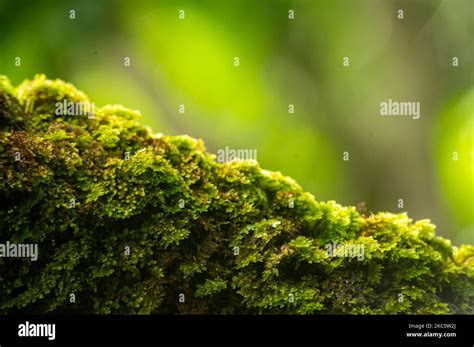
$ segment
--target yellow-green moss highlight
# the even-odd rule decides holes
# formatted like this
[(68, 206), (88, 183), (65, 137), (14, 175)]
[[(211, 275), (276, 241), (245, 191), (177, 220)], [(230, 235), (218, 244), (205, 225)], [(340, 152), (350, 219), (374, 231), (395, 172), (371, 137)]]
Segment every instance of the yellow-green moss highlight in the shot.
[[(334, 202), (319, 202), (291, 179), (278, 173), (264, 170), (254, 161), (216, 162), (214, 156), (206, 152), (203, 142), (189, 137), (156, 135), (138, 122), (139, 112), (119, 106), (107, 106), (97, 109), (95, 117), (55, 115), (55, 104), (66, 99), (73, 102), (88, 101), (87, 96), (70, 84), (40, 75), (14, 88), (6, 77), (0, 77), (0, 242), (39, 243), (39, 259), (0, 258), (0, 313), (34, 313), (57, 312), (92, 313), (350, 313), (354, 314), (403, 313), (474, 313), (474, 246), (453, 247), (448, 240), (435, 236), (434, 226), (427, 220), (414, 222), (404, 214), (381, 213), (363, 216), (353, 207), (343, 207)], [(362, 261), (349, 257), (329, 257), (324, 246), (332, 242), (365, 245), (365, 256)], [(179, 303), (179, 293), (185, 294), (185, 303)], [(76, 303), (69, 302), (71, 292), (76, 295)], [(125, 245), (130, 247), (130, 255), (125, 254)], [(17, 153), (21, 153), (21, 160), (14, 160)]]

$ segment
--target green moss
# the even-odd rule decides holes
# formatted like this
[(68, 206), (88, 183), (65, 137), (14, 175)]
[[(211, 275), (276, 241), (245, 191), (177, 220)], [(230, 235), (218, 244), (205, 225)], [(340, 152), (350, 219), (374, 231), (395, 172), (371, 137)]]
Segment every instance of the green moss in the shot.
[[(405, 214), (378, 213), (367, 216), (359, 214), (354, 207), (343, 207), (334, 202), (318, 202), (291, 179), (278, 173), (264, 170), (254, 161), (215, 162), (215, 156), (206, 152), (203, 142), (189, 137), (155, 135), (137, 121), (139, 113), (120, 106), (107, 106), (97, 109), (94, 117), (74, 115), (56, 116), (56, 102), (88, 102), (87, 96), (61, 80), (51, 81), (40, 75), (14, 89), (6, 77), (0, 77), (0, 242), (39, 244), (38, 261), (21, 258), (0, 258), (0, 312), (162, 313), (474, 313), (474, 246), (453, 247), (448, 240), (435, 236), (434, 227), (427, 219), (413, 223)], [(339, 243), (349, 249), (364, 249), (363, 255), (330, 256), (327, 246)], [(71, 294), (75, 294), (75, 303), (70, 302)]]

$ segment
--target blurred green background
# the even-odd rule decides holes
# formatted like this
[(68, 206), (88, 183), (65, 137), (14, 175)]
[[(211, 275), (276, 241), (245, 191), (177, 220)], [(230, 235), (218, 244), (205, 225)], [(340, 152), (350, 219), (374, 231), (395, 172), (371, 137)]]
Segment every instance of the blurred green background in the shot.
[[(316, 1), (226, 0), (216, 1), (86, 0), (0, 1), (0, 74), (6, 74), (15, 85), (39, 73), (69, 81), (88, 94), (97, 106), (116, 103), (142, 111), (142, 122), (165, 134), (186, 134), (203, 139), (211, 153), (226, 147), (258, 150), (258, 160), (262, 167), (291, 176), (319, 200), (335, 200), (342, 204), (354, 205), (364, 201), (369, 211), (408, 212), (413, 219), (428, 218), (437, 224), (439, 234), (452, 239), (454, 244), (474, 243), (474, 68), (474, 2), (470, 0), (379, 1), (375, 0)], [(421, 118), (380, 116), (380, 103), (388, 99), (421, 102)], [(452, 66), (452, 57), (459, 57), (459, 66)], [(343, 57), (349, 57), (350, 66), (343, 67)], [(295, 114), (288, 113), (288, 104), (294, 104)], [(349, 152), (350, 161), (343, 161), (343, 151)], [(185, 114), (178, 113), (179, 104), (185, 105)], [(404, 11), (404, 19), (397, 18), (399, 8)], [(294, 19), (288, 19), (288, 10), (294, 10)], [(15, 57), (21, 57), (21, 66), (15, 66)], [(130, 66), (124, 66), (125, 56), (130, 58)], [(404, 200), (404, 208), (398, 208), (399, 198)], [(239, 57), (240, 66), (234, 66), (234, 57)], [(185, 19), (179, 19), (180, 10), (184, 10)], [(458, 160), (453, 160), (453, 152), (458, 152)], [(75, 19), (70, 18), (71, 10), (75, 10)]]

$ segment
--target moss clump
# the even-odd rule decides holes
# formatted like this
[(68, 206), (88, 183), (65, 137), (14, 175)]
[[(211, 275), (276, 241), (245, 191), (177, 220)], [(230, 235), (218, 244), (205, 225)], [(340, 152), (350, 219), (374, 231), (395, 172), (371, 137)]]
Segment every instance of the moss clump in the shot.
[[(354, 207), (343, 207), (333, 202), (318, 202), (291, 179), (278, 173), (265, 171), (252, 161), (215, 162), (213, 155), (207, 153), (202, 141), (185, 136), (157, 136), (136, 121), (140, 113), (118, 106), (107, 106), (97, 109), (95, 116), (56, 116), (56, 102), (88, 102), (87, 96), (61, 80), (50, 81), (41, 75), (14, 88), (6, 77), (0, 77), (0, 243), (39, 244), (39, 257), (36, 262), (26, 258), (0, 258), (0, 312), (148, 313), (353, 313), (357, 314), (402, 313), (474, 313), (474, 246), (453, 247), (448, 240), (435, 236), (434, 227), (427, 219), (413, 223), (405, 214), (382, 213), (366, 216), (359, 214)], [(329, 255), (327, 244), (342, 244), (341, 249), (364, 249), (363, 257)]]

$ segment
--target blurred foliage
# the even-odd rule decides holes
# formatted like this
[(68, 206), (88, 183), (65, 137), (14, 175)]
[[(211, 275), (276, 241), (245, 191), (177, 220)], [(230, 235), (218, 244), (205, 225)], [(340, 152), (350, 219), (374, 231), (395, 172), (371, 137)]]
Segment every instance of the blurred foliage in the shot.
[(445, 111), (440, 119), (438, 133), (440, 134), (436, 137), (437, 147), (436, 157), (441, 185), (444, 190), (442, 193), (447, 197), (446, 204), (450, 210), (457, 218), (460, 225), (468, 225), (461, 232), (458, 238), (474, 244), (474, 182), (474, 150), (473, 146), (474, 136), (474, 88), (455, 100)]
[[(470, 100), (463, 109), (463, 125), (450, 124), (440, 116), (454, 98), (472, 89), (474, 59), (471, 41), (474, 30), (474, 4), (469, 0), (417, 0), (413, 1), (333, 0), (228, 0), (158, 0), (104, 0), (62, 1), (0, 0), (0, 73), (7, 74), (15, 84), (40, 72), (70, 81), (93, 97), (99, 105), (117, 103), (142, 111), (144, 123), (165, 134), (185, 134), (204, 139), (211, 153), (225, 147), (257, 149), (260, 165), (293, 177), (320, 200), (334, 199), (346, 204), (365, 202), (370, 211), (408, 211), (416, 218), (430, 218), (438, 225), (440, 233), (458, 242), (472, 242), (474, 205), (472, 193), (473, 142), (468, 137), (457, 151), (464, 153), (458, 164), (466, 167), (460, 175), (450, 159), (460, 132), (472, 132), (473, 104)], [(379, 102), (389, 99), (421, 102), (421, 120), (379, 116)], [(342, 161), (342, 151), (350, 151), (350, 162)], [(451, 66), (452, 56), (460, 57), (459, 67)], [(295, 20), (288, 20), (288, 9), (295, 9)], [(350, 67), (342, 67), (342, 59), (350, 57)], [(399, 8), (404, 10), (404, 20), (395, 17)], [(124, 67), (124, 57), (131, 57), (131, 67)], [(240, 57), (240, 67), (233, 67), (233, 57)], [(295, 114), (288, 114), (288, 104), (295, 104)], [(21, 57), (21, 67), (14, 66), (14, 57)], [(70, 9), (77, 11), (75, 20), (69, 18)], [(178, 113), (180, 103), (186, 106), (185, 114)], [(185, 20), (179, 20), (180, 9), (185, 10)], [(396, 202), (404, 198), (404, 207), (399, 209)], [(455, 191), (466, 192), (459, 201)], [(436, 136), (442, 138), (442, 145), (432, 140)]]

